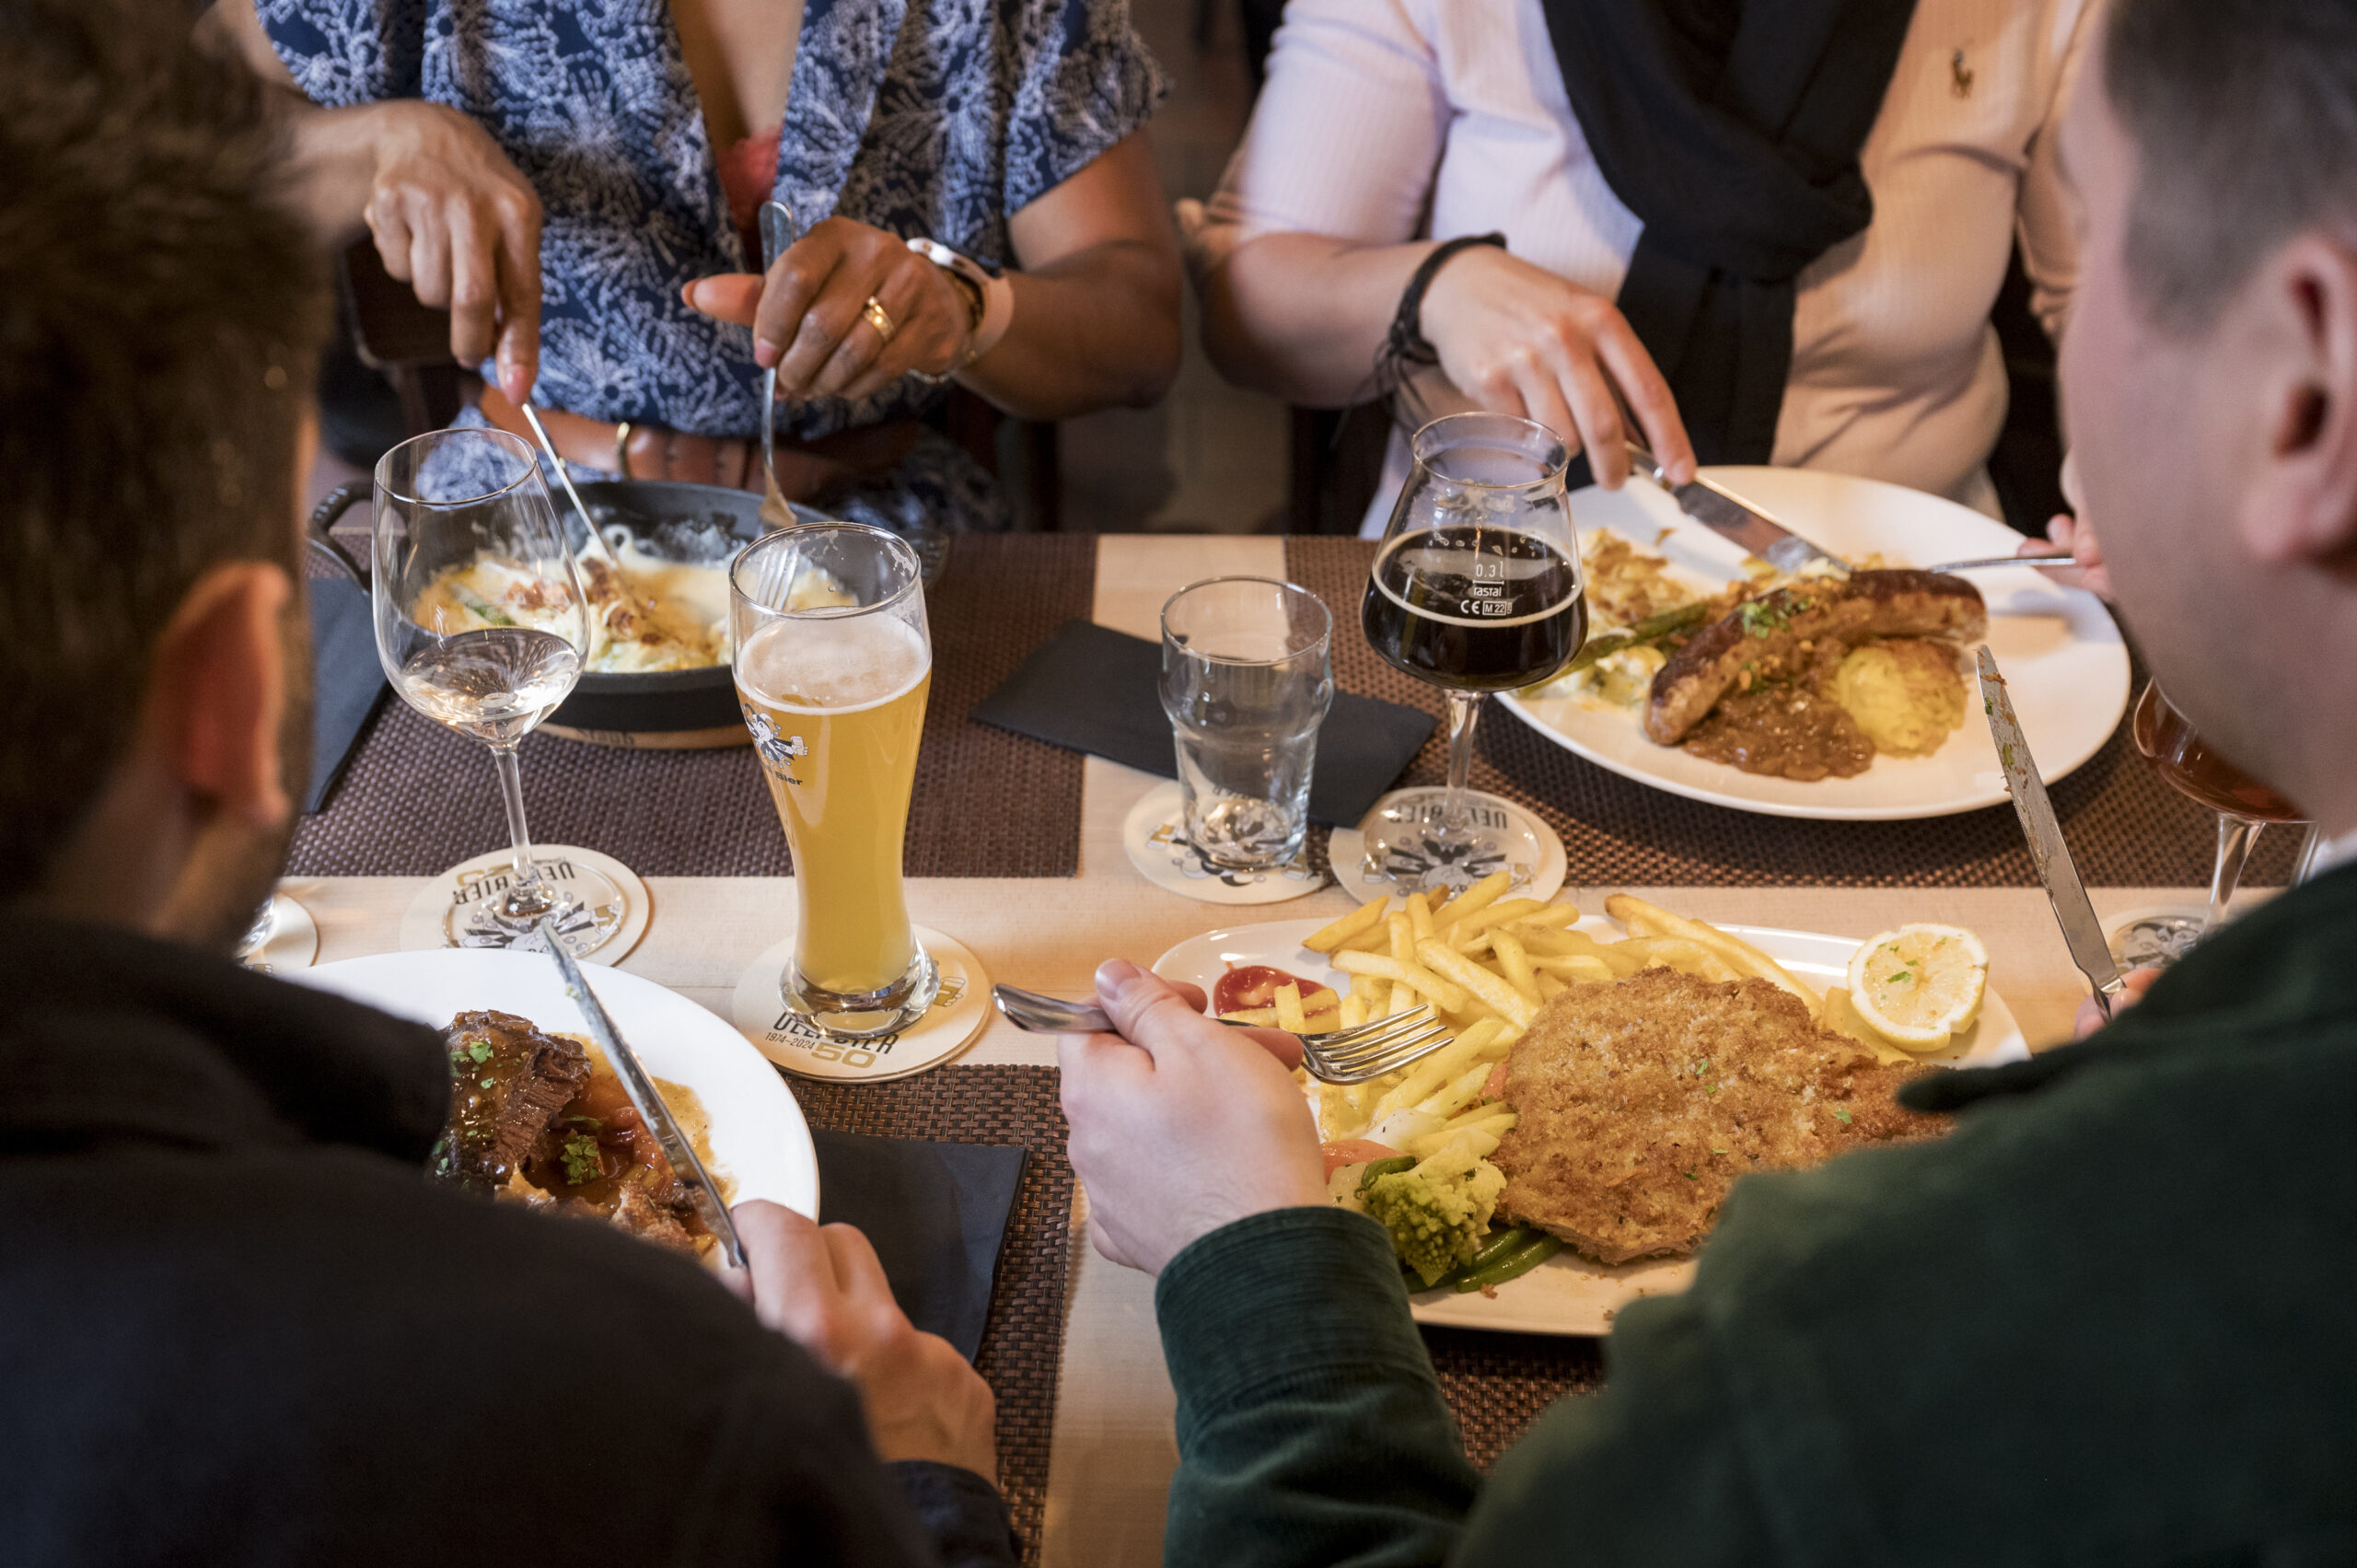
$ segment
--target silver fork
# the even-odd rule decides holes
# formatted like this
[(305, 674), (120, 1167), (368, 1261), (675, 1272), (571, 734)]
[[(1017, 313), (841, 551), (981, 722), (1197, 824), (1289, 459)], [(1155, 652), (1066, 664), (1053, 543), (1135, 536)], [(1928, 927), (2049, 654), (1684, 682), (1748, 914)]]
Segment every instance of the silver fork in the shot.
[[(1451, 1032), (1426, 1006), (1346, 1029), (1300, 1035), (1305, 1067), (1319, 1081), (1339, 1085), (1358, 1084), (1384, 1075), (1449, 1044)], [(993, 997), (1000, 1012), (1017, 1027), (1030, 1032), (1062, 1033), (1112, 1032), (1112, 1023), (1105, 1012), (1092, 1003), (1068, 1001), (1003, 984), (993, 986)], [(1225, 1019), (1215, 1020), (1230, 1027), (1249, 1027)]]
[[(774, 366), (761, 373), (762, 420), (761, 436), (761, 451), (765, 478), (765, 491), (760, 515), (765, 526), (772, 529), (791, 526), (796, 520), (780, 488), (774, 470), (774, 408), (777, 374)], [(772, 199), (761, 204), (758, 220), (762, 245), (764, 275), (780, 256), (795, 242), (798, 226), (791, 208)]]

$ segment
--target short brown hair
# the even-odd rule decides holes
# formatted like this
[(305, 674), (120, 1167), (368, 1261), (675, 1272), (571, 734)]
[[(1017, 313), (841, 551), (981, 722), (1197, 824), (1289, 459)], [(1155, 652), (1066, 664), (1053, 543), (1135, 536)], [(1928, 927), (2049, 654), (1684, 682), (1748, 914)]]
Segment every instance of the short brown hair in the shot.
[(2118, 0), (2107, 22), (2104, 87), (2110, 104), (2138, 149), (2141, 170), (2130, 216), (2125, 258), (2131, 279), (2155, 319), (2179, 328), (2202, 327), (2267, 254), (2305, 227), (2357, 221), (2357, 6), (2345, 0)]
[(199, 52), (179, 0), (0, 0), (0, 899), (27, 891), (119, 761), (147, 680), (156, 637), (198, 577), (225, 561), (264, 558), (295, 568), (293, 467), (325, 297), (315, 243), (283, 203), (289, 180), (258, 84), (248, 71)]

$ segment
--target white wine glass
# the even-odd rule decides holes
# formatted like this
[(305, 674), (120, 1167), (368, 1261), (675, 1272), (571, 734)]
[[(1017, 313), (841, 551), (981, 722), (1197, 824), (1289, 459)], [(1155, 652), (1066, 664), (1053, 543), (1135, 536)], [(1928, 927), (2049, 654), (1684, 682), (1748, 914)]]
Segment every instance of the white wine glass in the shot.
[(371, 591), (377, 648), (395, 691), (418, 712), (489, 747), (499, 782), (515, 856), (508, 889), (489, 909), (501, 925), (521, 935), (547, 914), (566, 914), (575, 901), (547, 877), (533, 858), (520, 784), (517, 745), (570, 694), (581, 674), (588, 641), (587, 600), (531, 448), (513, 435), (485, 428), (459, 428), (421, 435), (389, 450), (376, 466)]

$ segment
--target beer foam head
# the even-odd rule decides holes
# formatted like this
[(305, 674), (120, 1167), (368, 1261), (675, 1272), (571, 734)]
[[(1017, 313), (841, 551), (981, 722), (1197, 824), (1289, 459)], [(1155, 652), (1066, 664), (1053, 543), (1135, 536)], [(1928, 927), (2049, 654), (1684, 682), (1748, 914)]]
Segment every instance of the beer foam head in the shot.
[(737, 681), (756, 698), (779, 707), (809, 712), (844, 712), (879, 705), (911, 690), (930, 670), (930, 652), (917, 632), (887, 613), (848, 617), (787, 617), (775, 620), (755, 631), (736, 662)]

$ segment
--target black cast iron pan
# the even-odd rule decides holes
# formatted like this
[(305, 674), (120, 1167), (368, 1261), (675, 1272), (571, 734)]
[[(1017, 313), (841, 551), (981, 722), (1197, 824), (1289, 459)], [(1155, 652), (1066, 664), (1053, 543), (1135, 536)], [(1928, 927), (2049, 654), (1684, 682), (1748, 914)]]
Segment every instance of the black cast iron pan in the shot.
[[(647, 749), (701, 749), (749, 744), (728, 666), (642, 673), (584, 673), (572, 694), (541, 726), (546, 732), (595, 744)], [(577, 490), (602, 528), (627, 526), (644, 552), (660, 558), (722, 565), (763, 533), (760, 494), (714, 486), (673, 482), (610, 481), (578, 483)], [(349, 508), (370, 498), (370, 483), (354, 481), (325, 497), (308, 520), (308, 540), (366, 589), (370, 573), (329, 531)], [(576, 551), (586, 545), (577, 514), (559, 498), (558, 508)], [(798, 505), (793, 509), (800, 521), (822, 521), (821, 516)]]

